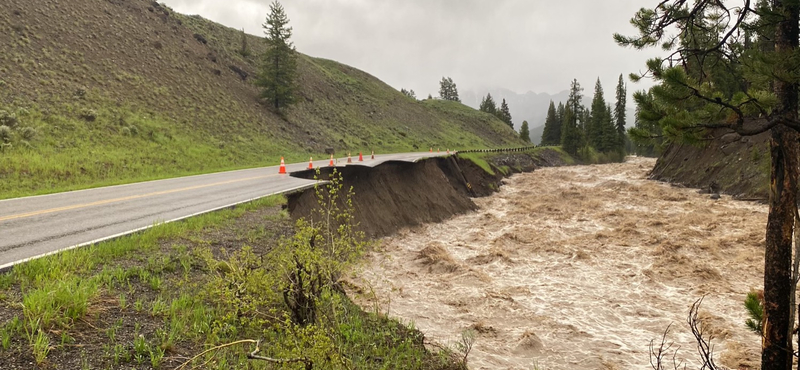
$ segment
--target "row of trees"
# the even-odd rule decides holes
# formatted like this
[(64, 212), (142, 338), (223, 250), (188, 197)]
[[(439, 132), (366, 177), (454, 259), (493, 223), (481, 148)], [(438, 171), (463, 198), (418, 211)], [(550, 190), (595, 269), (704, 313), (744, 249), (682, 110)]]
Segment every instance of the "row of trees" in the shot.
[(479, 108), (480, 111), (492, 114), (502, 121), (508, 125), (513, 128), (513, 124), (512, 119), (510, 112), (509, 107), (505, 99), (503, 99), (500, 107), (498, 108), (493, 98), (490, 93), (481, 101)]
[(601, 82), (597, 80), (591, 106), (588, 110), (583, 104), (582, 88), (576, 79), (571, 83), (569, 97), (566, 104), (559, 103), (558, 107), (551, 101), (548, 109), (541, 145), (561, 145), (565, 151), (571, 154), (577, 154), (580, 149), (589, 146), (602, 153), (624, 153), (625, 149), (626, 99), (626, 87), (621, 74), (616, 91), (616, 102), (613, 107), (606, 103)]
[[(512, 118), (509, 107), (505, 99), (503, 99), (499, 109), (491, 95), (487, 94), (480, 104), (479, 110), (494, 115), (513, 129), (513, 125)], [(443, 77), (440, 82), (439, 99), (460, 102), (456, 85), (450, 77)], [(520, 137), (525, 141), (530, 142), (529, 129), (527, 121), (524, 121), (520, 131)], [(403, 88), (401, 92), (409, 97), (416, 98), (414, 94), (413, 90), (407, 90)]]

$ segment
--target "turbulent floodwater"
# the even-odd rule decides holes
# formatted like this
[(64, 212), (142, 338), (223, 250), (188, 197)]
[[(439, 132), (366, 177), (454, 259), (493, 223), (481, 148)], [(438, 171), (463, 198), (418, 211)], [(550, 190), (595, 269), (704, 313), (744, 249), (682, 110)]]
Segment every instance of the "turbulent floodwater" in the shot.
[(709, 332), (714, 333), (718, 363), (734, 368), (758, 366), (760, 339), (746, 330), (743, 300), (748, 290), (762, 288), (763, 250), (767, 206), (724, 198), (714, 201), (696, 191), (647, 180), (645, 176), (654, 163), (652, 159), (630, 158), (626, 163), (541, 169), (509, 178), (498, 194), (477, 200), (479, 211), (444, 222), (407, 230), (384, 240), (380, 251), (372, 253), (357, 279), (375, 298), (361, 297), (361, 304), (415, 325), (432, 344), (451, 345), (466, 328), (478, 332), (469, 360), (470, 369), (640, 369), (649, 368), (648, 344), (661, 336), (668, 325), (673, 324), (669, 338), (680, 347), (677, 358), (695, 364), (696, 350), (685, 319), (693, 301), (706, 295), (700, 314)]

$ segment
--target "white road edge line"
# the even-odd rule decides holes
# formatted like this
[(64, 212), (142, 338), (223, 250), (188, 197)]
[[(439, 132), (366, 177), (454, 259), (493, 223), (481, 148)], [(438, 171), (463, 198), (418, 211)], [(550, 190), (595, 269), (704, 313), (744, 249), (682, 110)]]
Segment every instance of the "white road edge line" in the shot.
[(148, 229), (152, 227), (172, 222), (180, 221), (189, 218), (227, 208), (230, 208), (240, 204), (254, 201), (266, 197), (278, 194), (282, 194), (311, 188), (325, 181), (319, 181), (312, 184), (306, 184), (293, 188), (275, 192), (256, 197), (207, 210), (180, 217), (166, 221), (160, 222), (155, 222), (151, 225), (131, 230), (83, 243), (67, 247), (61, 249), (30, 257), (25, 258), (20, 260), (0, 265), (0, 273), (3, 273), (15, 265), (70, 250), (86, 246), (132, 234)]
[[(281, 167), (278, 165), (274, 166), (257, 167), (226, 171), (214, 172), (199, 174), (151, 180), (145, 180), (136, 182), (112, 185), (91, 188), (79, 189), (62, 192), (34, 195), (21, 198), (27, 198), (27, 199), (51, 196), (68, 193), (74, 193), (100, 189), (123, 187), (146, 183), (161, 182), (172, 180), (201, 177), (229, 173), (275, 169)], [(7, 201), (21, 199), (19, 198), (12, 198), (0, 199), (0, 203)], [(305, 165), (303, 162), (285, 164), (286, 166)], [(426, 157), (421, 157), (413, 160), (413, 164), (417, 162), (421, 159), (428, 158)], [(383, 154), (383, 156), (393, 155), (395, 154)], [(4, 265), (0, 267), (1, 272), (5, 265)], [(300, 172), (304, 170), (300, 170), (298, 171), (291, 171), (294, 172)], [(342, 161), (347, 159), (343, 156)], [(382, 162), (377, 165), (383, 164)]]

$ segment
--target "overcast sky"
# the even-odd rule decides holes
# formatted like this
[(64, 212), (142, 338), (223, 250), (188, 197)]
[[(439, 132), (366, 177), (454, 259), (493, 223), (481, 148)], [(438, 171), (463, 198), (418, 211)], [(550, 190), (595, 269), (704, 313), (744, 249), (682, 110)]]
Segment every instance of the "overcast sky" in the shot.
[[(298, 51), (316, 57), (332, 59), (366, 71), (396, 88), (414, 89), (419, 98), (438, 94), (438, 83), (444, 75), (452, 77), (460, 91), (505, 88), (522, 94), (529, 91), (555, 94), (568, 88), (571, 80), (576, 77), (590, 96), (596, 79), (600, 77), (607, 97), (612, 97), (618, 76), (643, 70), (646, 59), (658, 54), (657, 50), (642, 52), (616, 46), (611, 36), (615, 32), (631, 35), (635, 32), (629, 21), (639, 7), (655, 5), (655, 0), (494, 0), (283, 0), (283, 4), (293, 29), (293, 41)], [(196, 14), (234, 28), (244, 28), (247, 33), (263, 36), (263, 24), (267, 14), (270, 0), (162, 0), (181, 14)], [(629, 84), (629, 92), (647, 87), (649, 83)]]

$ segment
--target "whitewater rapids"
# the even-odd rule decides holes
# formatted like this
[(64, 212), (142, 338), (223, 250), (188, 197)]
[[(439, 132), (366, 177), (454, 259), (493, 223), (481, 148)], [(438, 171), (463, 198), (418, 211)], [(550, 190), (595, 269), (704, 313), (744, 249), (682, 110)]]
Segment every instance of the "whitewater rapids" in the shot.
[(424, 333), (430, 345), (453, 345), (465, 330), (474, 330), (477, 339), (467, 361), (471, 369), (650, 369), (648, 344), (659, 339), (668, 325), (673, 324), (668, 339), (680, 347), (676, 358), (697, 365), (695, 345), (685, 321), (690, 305), (705, 295), (700, 315), (714, 341), (717, 363), (732, 368), (758, 368), (760, 339), (746, 330), (743, 300), (750, 289), (762, 289), (763, 251), (767, 206), (723, 197), (718, 201), (696, 191), (649, 180), (645, 177), (655, 162), (651, 159), (633, 157), (619, 164), (546, 168), (508, 178), (497, 194), (475, 200), (480, 210), (442, 222), (406, 230), (384, 240), (355, 274), (355, 281), (366, 293), (356, 298), (365, 309), (376, 310), (413, 325)]

